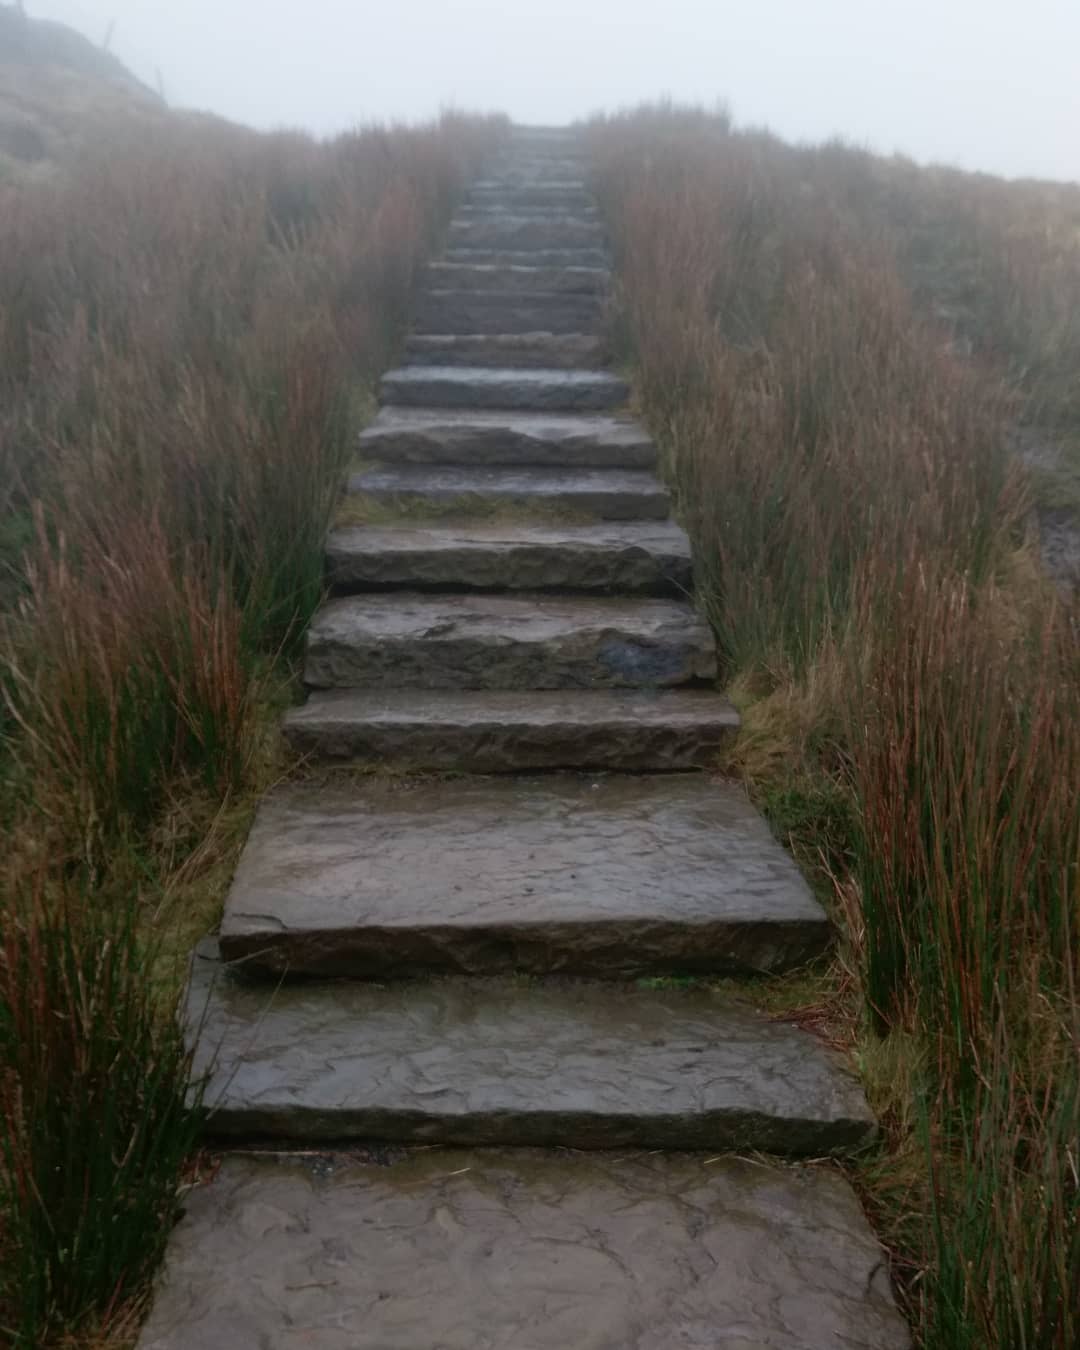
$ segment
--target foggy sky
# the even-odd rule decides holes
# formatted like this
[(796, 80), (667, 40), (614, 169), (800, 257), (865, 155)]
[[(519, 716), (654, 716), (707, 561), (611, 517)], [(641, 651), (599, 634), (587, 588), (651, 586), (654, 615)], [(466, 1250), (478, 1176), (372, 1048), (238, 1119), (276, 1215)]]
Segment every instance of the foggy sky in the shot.
[(556, 123), (666, 95), (685, 101), (729, 100), (740, 124), (767, 125), (789, 139), (818, 140), (837, 134), (870, 148), (1009, 175), (1080, 179), (1080, 0), (26, 0), (30, 14), (68, 22), (99, 42), (114, 20), (113, 50), (149, 84), (162, 86), (171, 103), (208, 109), (260, 128), (292, 126), (327, 134), (369, 120), (422, 119), (444, 106), (509, 112), (517, 121)]

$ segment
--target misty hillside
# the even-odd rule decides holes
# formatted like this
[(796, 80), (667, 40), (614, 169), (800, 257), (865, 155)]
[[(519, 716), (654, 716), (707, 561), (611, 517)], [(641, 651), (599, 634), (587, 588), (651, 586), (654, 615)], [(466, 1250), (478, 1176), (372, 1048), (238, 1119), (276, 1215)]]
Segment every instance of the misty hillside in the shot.
[(77, 153), (82, 146), (105, 131), (163, 111), (165, 105), (158, 95), (137, 80), (117, 58), (64, 24), (30, 18), (17, 7), (0, 3), (0, 182), (15, 176), (47, 174)]

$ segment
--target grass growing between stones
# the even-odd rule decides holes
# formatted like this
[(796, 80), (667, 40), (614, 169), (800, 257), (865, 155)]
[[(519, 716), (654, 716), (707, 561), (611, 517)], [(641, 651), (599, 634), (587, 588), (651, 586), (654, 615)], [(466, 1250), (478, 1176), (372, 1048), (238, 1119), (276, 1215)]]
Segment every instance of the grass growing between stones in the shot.
[(163, 120), (138, 128), (45, 183), (0, 188), (0, 813), (11, 841), (0, 876), (0, 1339), (20, 1348), (90, 1344), (125, 1331), (163, 1247), (198, 1118), (187, 1101), (188, 1064), (172, 1018), (187, 950), (215, 917), (256, 795), (284, 770), (276, 730), (298, 640), (322, 592), (322, 549), (359, 410), (403, 332), (417, 274), (500, 124), (454, 117), (420, 130), (364, 131), (324, 145), (293, 135), (262, 136), (215, 124)]
[[(921, 1345), (938, 1350), (1064, 1350), (1079, 1340), (1080, 1220), (1075, 1126), (1080, 1100), (1076, 919), (1080, 888), (1080, 658), (1077, 610), (1041, 577), (1024, 532), (1033, 488), (1009, 450), (1017, 422), (1052, 426), (1064, 443), (1080, 428), (1073, 375), (1080, 263), (1042, 189), (928, 174), (835, 147), (795, 150), (765, 135), (734, 132), (727, 118), (665, 108), (596, 123), (591, 133), (597, 183), (617, 251), (624, 337), (636, 360), (638, 389), (695, 542), (704, 590), (745, 727), (725, 767), (740, 774), (814, 876), (842, 927), (837, 957), (826, 976), (780, 1003), (850, 1042), (885, 1130), (882, 1153), (858, 1165), (855, 1176), (885, 1242)], [(912, 288), (909, 221), (950, 219), (923, 239), (934, 267), (951, 268), (941, 239), (958, 239), (976, 217), (982, 228), (964, 254), (980, 271), (980, 340), (964, 352)]]

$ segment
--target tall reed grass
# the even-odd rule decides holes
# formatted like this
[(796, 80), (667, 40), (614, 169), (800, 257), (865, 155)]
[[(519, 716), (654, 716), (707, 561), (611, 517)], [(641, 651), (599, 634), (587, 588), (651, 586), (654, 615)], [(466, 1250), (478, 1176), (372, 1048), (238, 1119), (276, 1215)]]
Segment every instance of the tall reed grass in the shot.
[(986, 359), (972, 360), (944, 342), (936, 317), (913, 292), (902, 213), (917, 214), (947, 176), (903, 190), (896, 166), (836, 146), (798, 151), (765, 134), (734, 132), (728, 117), (655, 107), (592, 125), (595, 179), (618, 255), (620, 323), (644, 410), (658, 436), (702, 565), (702, 594), (718, 629), (731, 683), (748, 705), (743, 768), (765, 803), (797, 799), (803, 818), (819, 811), (818, 849), (834, 882), (846, 953), (862, 986), (863, 1063), (902, 1066), (901, 1083), (870, 1084), (879, 1098), (908, 1098), (888, 1116), (892, 1154), (860, 1172), (879, 1222), (896, 1250), (908, 1307), (925, 1347), (1063, 1350), (1080, 1339), (1076, 1110), (1079, 1103), (1076, 921), (1080, 896), (1080, 657), (1078, 615), (1039, 578), (1023, 542), (1031, 489), (1008, 452), (1010, 427), (1026, 399), (1044, 404), (1061, 354), (1052, 332), (1039, 331), (1044, 375), (1027, 387), (989, 347), (1019, 351), (1032, 341), (998, 315), (1046, 314), (1042, 281), (1060, 268), (1070, 289), (1080, 285), (1080, 266), (1028, 231), (1029, 266), (1001, 270), (1002, 295), (986, 315)]
[(220, 805), (254, 786), (268, 691), (288, 674), (293, 650), (322, 591), (322, 543), (359, 413), (404, 331), (415, 280), (466, 183), (501, 133), (501, 122), (452, 116), (425, 128), (362, 131), (323, 145), (298, 135), (261, 136), (208, 121), (173, 120), (118, 130), (78, 167), (42, 183), (0, 189), (0, 809), (12, 843), (0, 869), (0, 1337), (26, 1348), (111, 1323), (142, 1287), (162, 1251), (197, 1117), (188, 1098), (188, 1064), (155, 969), (154, 902), (200, 837), (160, 844), (172, 815), (188, 800)]

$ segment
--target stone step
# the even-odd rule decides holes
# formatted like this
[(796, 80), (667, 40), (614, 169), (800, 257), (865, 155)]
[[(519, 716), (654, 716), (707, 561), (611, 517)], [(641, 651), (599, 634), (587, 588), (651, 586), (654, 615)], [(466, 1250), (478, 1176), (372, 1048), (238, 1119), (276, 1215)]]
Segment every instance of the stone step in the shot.
[(874, 1123), (860, 1086), (840, 1057), (809, 1034), (710, 992), (641, 989), (619, 983), (444, 980), (377, 985), (357, 981), (307, 982), (281, 987), (236, 976), (220, 959), (217, 942), (209, 939), (196, 951), (188, 995), (188, 1036), (197, 1080), (205, 1078), (212, 1131), (217, 1137), (341, 1141), (355, 1138), (398, 1143), (741, 1150), (819, 1157), (865, 1146), (873, 1137)]
[(599, 225), (600, 218), (595, 206), (574, 207), (541, 205), (533, 204), (515, 207), (494, 202), (478, 203), (465, 203), (459, 205), (451, 224), (479, 221), (493, 222), (526, 220), (544, 223), (567, 223), (573, 225)]
[(556, 596), (548, 594), (439, 594), (396, 592), (329, 599), (317, 612), (308, 628), (304, 679), (311, 688), (488, 690), (503, 689), (660, 688), (716, 679), (716, 655), (712, 633), (687, 602), (651, 598)]
[(510, 186), (483, 179), (474, 184), (468, 195), (468, 204), (490, 204), (513, 207), (530, 206), (595, 207), (595, 199), (582, 180), (549, 181), (528, 186)]
[(584, 515), (603, 520), (660, 520), (668, 518), (671, 502), (667, 489), (648, 470), (582, 470), (551, 468), (468, 468), (455, 466), (437, 467), (407, 464), (400, 467), (369, 470), (351, 475), (347, 491), (380, 506), (409, 511), (453, 512), (462, 516), (477, 511), (543, 512), (549, 515)]
[(582, 221), (571, 218), (534, 218), (529, 216), (500, 215), (490, 218), (457, 219), (452, 223), (448, 232), (448, 246), (454, 247), (513, 249), (548, 248), (595, 248), (604, 246), (603, 227), (595, 220)]
[[(359, 437), (359, 450), (362, 457), (403, 464), (417, 464), (649, 468), (656, 464), (656, 446), (638, 421), (609, 415), (560, 413), (384, 407)], [(546, 372), (549, 378), (573, 381), (577, 372)], [(432, 368), (417, 368), (419, 379)], [(510, 379), (525, 378), (525, 372), (516, 372)], [(445, 385), (455, 370), (442, 378)]]
[(628, 594), (689, 594), (692, 584), (690, 543), (684, 531), (672, 521), (589, 525), (492, 524), (476, 523), (466, 526), (427, 526), (421, 523), (398, 526), (357, 526), (332, 529), (326, 545), (327, 579), (337, 593), (397, 587), (431, 590), (519, 590), (592, 591)]
[(488, 180), (497, 185), (530, 185), (584, 178), (586, 168), (584, 158), (579, 154), (570, 154), (517, 157), (492, 164), (487, 176)]
[(772, 972), (799, 966), (824, 952), (831, 936), (827, 919), (798, 870), (739, 787), (699, 775), (550, 775), (538, 778), (367, 780), (363, 786), (285, 785), (263, 798), (227, 900), (220, 938), (223, 954), (262, 972), (386, 979), (436, 972), (625, 975)]
[(572, 267), (601, 268), (611, 272), (611, 257), (603, 248), (527, 249), (450, 248), (443, 256), (444, 262), (477, 265), (544, 267)]
[[(562, 413), (608, 411), (625, 406), (631, 391), (625, 379), (605, 371), (499, 369), (487, 367), (440, 367), (404, 367), (387, 373), (381, 380), (380, 395), (384, 404), (433, 410), (457, 409), (510, 410)], [(461, 456), (457, 462), (468, 462), (468, 456)]]
[(908, 1350), (910, 1338), (893, 1300), (887, 1261), (848, 1182), (834, 1166), (789, 1166), (705, 1154), (597, 1153), (571, 1155), (529, 1150), (423, 1150), (227, 1157), (209, 1180), (184, 1194), (184, 1215), (170, 1236), (165, 1273), (137, 1350), (582, 1350)]
[(550, 266), (478, 264), (451, 262), (430, 264), (427, 270), (427, 279), (432, 288), (440, 290), (479, 291), (530, 294), (534, 293), (602, 295), (607, 291), (611, 272), (605, 267)]
[(519, 334), (541, 332), (565, 334), (595, 332), (601, 327), (604, 311), (603, 297), (593, 294), (498, 291), (445, 290), (432, 288), (421, 295), (415, 319), (415, 331), (422, 334)]
[(451, 335), (412, 335), (406, 341), (405, 358), (409, 364), (431, 366), (486, 366), (504, 368), (588, 369), (603, 367), (607, 354), (605, 344), (599, 336), (580, 334), (535, 334), (520, 334), (455, 336)]
[(286, 713), (284, 733), (295, 751), (327, 760), (348, 760), (377, 765), (392, 762), (415, 770), (490, 773), (554, 770), (680, 771), (709, 766), (739, 726), (738, 714), (724, 698), (708, 690), (627, 691), (623, 690), (553, 691), (385, 691), (333, 690), (313, 693), (306, 704)]

